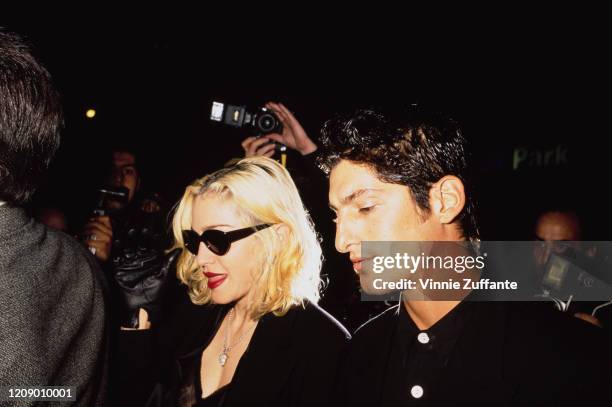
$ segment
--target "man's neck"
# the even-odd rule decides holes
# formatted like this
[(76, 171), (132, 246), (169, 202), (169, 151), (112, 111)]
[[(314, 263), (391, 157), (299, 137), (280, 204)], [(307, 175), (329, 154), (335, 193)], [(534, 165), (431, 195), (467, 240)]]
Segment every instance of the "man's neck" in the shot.
[(406, 309), (411, 319), (420, 330), (427, 330), (447, 314), (462, 301), (427, 301), (403, 300), (402, 304)]
[[(421, 330), (429, 329), (446, 315), (459, 304), (464, 298), (468, 296), (471, 290), (459, 289), (455, 291), (440, 292), (442, 294), (435, 292), (428, 292), (426, 298), (436, 298), (443, 299), (445, 295), (448, 300), (416, 300), (408, 298), (403, 298), (402, 303), (415, 325)], [(460, 244), (456, 245), (442, 243), (431, 248), (433, 254), (455, 257), (470, 255), (471, 253), (464, 245)], [(479, 273), (473, 270), (467, 271), (467, 270), (460, 274), (452, 270), (438, 269), (434, 272), (438, 281), (444, 281), (449, 280), (460, 281), (464, 278), (479, 279)]]

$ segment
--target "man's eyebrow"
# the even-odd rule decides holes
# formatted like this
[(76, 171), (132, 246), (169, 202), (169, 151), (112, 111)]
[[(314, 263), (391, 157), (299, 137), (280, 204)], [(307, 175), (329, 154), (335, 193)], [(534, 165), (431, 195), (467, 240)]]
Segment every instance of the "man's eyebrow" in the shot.
[[(367, 188), (363, 188), (357, 190), (353, 192), (341, 199), (341, 203), (344, 205), (348, 205), (349, 204), (357, 198), (362, 195), (369, 192), (374, 192), (379, 191), (379, 189)], [(330, 209), (334, 210), (332, 211), (337, 211), (337, 209), (333, 205), (329, 204)]]
[(379, 189), (367, 188), (364, 188), (357, 190), (348, 195), (343, 198), (342, 198), (341, 202), (346, 205), (351, 203), (353, 201), (360, 196), (365, 194), (369, 192), (373, 192), (380, 191)]

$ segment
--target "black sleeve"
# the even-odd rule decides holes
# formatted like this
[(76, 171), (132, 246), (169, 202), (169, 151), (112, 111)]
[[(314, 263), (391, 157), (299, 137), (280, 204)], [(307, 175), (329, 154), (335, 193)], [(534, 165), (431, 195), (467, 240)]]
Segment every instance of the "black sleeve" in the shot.
[(300, 334), (305, 340), (300, 346), (301, 351), (299, 355), (300, 360), (297, 369), (297, 373), (292, 380), (291, 399), (291, 405), (297, 407), (306, 407), (315, 406), (320, 407), (335, 406), (335, 394), (338, 383), (341, 361), (349, 343), (350, 335), (343, 326), (327, 314), (325, 319), (303, 324), (308, 328)]
[[(566, 386), (561, 386), (560, 397), (560, 405), (612, 405), (612, 373), (609, 368), (612, 364), (612, 353), (610, 349), (609, 338), (600, 327), (590, 326), (586, 321), (576, 320), (575, 325), (583, 324), (583, 327), (577, 328), (569, 336), (571, 343), (564, 355), (558, 357), (564, 362), (562, 367), (566, 372), (568, 378)], [(572, 355), (574, 360), (567, 361), (568, 355)]]
[(148, 398), (159, 379), (159, 362), (155, 356), (155, 333), (153, 329), (147, 330), (121, 330), (118, 337), (116, 359), (117, 366), (115, 379), (117, 387), (114, 397), (120, 406), (143, 406)]
[(525, 403), (567, 406), (584, 405), (612, 405), (612, 374), (610, 370), (612, 363), (612, 354), (608, 338), (601, 329), (571, 315), (554, 310), (546, 304), (530, 304), (524, 306), (524, 311), (512, 313), (508, 325), (506, 343), (507, 375), (511, 381), (518, 383), (517, 404)]

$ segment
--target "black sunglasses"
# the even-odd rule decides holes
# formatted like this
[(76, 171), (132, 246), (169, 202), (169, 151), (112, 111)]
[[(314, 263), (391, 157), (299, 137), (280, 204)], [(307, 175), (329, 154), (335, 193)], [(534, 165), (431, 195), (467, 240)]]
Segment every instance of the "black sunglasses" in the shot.
[(217, 255), (225, 255), (229, 250), (231, 246), (231, 243), (247, 237), (256, 232), (272, 226), (272, 224), (261, 224), (255, 226), (239, 229), (233, 231), (225, 232), (213, 229), (205, 230), (200, 236), (194, 230), (183, 230), (182, 235), (185, 247), (193, 254), (197, 256), (200, 242), (204, 243), (208, 249)]

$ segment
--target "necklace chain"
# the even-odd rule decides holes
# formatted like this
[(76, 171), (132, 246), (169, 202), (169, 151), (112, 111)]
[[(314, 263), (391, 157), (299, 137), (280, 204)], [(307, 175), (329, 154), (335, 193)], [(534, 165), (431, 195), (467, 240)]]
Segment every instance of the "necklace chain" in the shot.
[(225, 336), (223, 345), (223, 349), (218, 359), (221, 366), (224, 366), (229, 356), (228, 353), (246, 337), (248, 333), (249, 333), (254, 329), (257, 324), (253, 324), (253, 326), (241, 334), (236, 342), (228, 346), (229, 332), (229, 328), (234, 318), (235, 311), (233, 307), (229, 312), (229, 319), (225, 329)]

